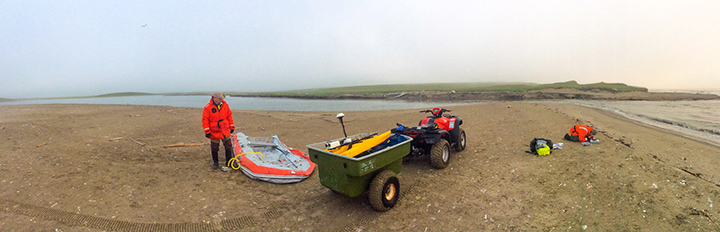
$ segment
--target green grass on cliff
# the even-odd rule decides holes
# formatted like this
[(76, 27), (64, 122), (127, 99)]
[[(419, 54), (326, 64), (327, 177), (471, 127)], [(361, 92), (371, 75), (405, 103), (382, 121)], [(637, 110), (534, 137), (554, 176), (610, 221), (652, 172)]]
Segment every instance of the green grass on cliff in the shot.
[(647, 92), (647, 88), (629, 86), (622, 83), (607, 83), (579, 84), (575, 81), (562, 82), (547, 84), (523, 83), (488, 83), (484, 82), (466, 83), (447, 83), (413, 84), (379, 85), (352, 86), (332, 88), (312, 89), (289, 91), (254, 93), (240, 93), (236, 95), (254, 94), (265, 95), (294, 96), (304, 95), (305, 96), (327, 96), (349, 94), (380, 94), (410, 92), (421, 92), (425, 91), (438, 92), (447, 92), (451, 91), (462, 92), (522, 92), (543, 90), (550, 89), (571, 89), (583, 91), (629, 92)]
[(117, 97), (136, 96), (141, 96), (152, 95), (156, 95), (156, 94), (140, 92), (118, 92), (116, 93), (111, 93), (93, 96), (91, 97)]

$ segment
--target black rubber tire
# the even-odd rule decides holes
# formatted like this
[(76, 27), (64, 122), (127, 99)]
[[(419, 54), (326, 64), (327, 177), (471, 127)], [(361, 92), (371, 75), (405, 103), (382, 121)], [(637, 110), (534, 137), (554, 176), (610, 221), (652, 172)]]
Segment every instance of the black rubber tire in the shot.
[(466, 149), (466, 134), (464, 130), (459, 128), (459, 133), (458, 140), (455, 147), (456, 151), (462, 151)]
[(399, 180), (394, 172), (389, 170), (384, 170), (375, 175), (370, 185), (369, 192), (369, 201), (372, 208), (377, 211), (384, 212), (390, 209), (395, 206), (399, 199), (400, 187)]
[(436, 169), (443, 169), (447, 167), (449, 163), (449, 159), (450, 147), (448, 142), (444, 139), (440, 139), (437, 143), (433, 144), (430, 151), (430, 162), (432, 167)]

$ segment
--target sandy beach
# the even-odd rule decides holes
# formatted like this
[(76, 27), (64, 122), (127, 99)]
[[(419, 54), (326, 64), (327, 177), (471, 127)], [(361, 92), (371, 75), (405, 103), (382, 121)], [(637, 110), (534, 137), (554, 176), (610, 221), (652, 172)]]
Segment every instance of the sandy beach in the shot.
[[(406, 161), (400, 174), (401, 197), (396, 207), (383, 214), (372, 210), (365, 196), (350, 198), (334, 193), (320, 184), (317, 171), (309, 179), (296, 184), (280, 185), (251, 180), (239, 171), (227, 172), (211, 169), (209, 141), (204, 137), (200, 123), (202, 110), (197, 108), (115, 105), (0, 105), (0, 231), (568, 231), (720, 231), (720, 158), (720, 147), (640, 124), (610, 112), (578, 105), (550, 103), (496, 102), (451, 107), (451, 114), (462, 117), (468, 138), (467, 150), (451, 154), (450, 167), (440, 170), (432, 169), (425, 158)], [(306, 145), (342, 136), (342, 130), (335, 117), (336, 112), (233, 111), (238, 130), (249, 136), (277, 136), (287, 145), (307, 152)], [(414, 126), (424, 115), (413, 109), (358, 112), (346, 112), (345, 123), (348, 134), (385, 131), (400, 123)], [(586, 147), (561, 139), (575, 123), (596, 125), (601, 143)], [(541, 137), (564, 143), (564, 148), (544, 157), (528, 154), (530, 139)], [(162, 146), (177, 143), (207, 143), (201, 146), (166, 148)]]

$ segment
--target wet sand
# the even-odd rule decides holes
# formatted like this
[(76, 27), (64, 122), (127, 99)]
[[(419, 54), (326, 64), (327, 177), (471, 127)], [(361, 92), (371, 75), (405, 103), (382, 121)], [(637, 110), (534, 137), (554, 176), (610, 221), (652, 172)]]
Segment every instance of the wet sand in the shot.
[[(370, 209), (366, 196), (348, 198), (334, 193), (319, 183), (317, 171), (308, 179), (297, 184), (279, 185), (251, 180), (238, 171), (226, 173), (210, 168), (209, 146), (163, 148), (164, 145), (180, 143), (207, 143), (200, 126), (201, 110), (194, 108), (112, 105), (42, 105), (0, 106), (0, 228), (5, 231), (149, 231), (156, 230), (195, 231), (229, 230), (256, 231), (457, 231), (517, 230), (524, 231), (576, 230), (632, 231), (643, 230), (676, 231), (711, 231), (719, 229), (720, 171), (720, 148), (636, 123), (611, 112), (574, 105), (550, 103), (498, 102), (450, 107), (452, 114), (463, 118), (469, 142), (466, 151), (451, 154), (450, 166), (442, 170), (431, 169), (428, 159), (419, 158), (407, 161), (399, 175), (402, 195), (397, 206), (384, 214)], [(306, 151), (305, 145), (339, 137), (343, 132), (332, 112), (234, 111), (237, 129), (250, 136), (277, 136), (289, 146)], [(345, 113), (347, 134), (387, 131), (398, 122), (408, 125), (416, 124), (424, 115), (412, 109)], [(560, 139), (577, 122), (597, 126), (601, 143), (587, 147)], [(526, 153), (530, 139), (542, 137), (565, 143), (564, 147), (543, 158)]]

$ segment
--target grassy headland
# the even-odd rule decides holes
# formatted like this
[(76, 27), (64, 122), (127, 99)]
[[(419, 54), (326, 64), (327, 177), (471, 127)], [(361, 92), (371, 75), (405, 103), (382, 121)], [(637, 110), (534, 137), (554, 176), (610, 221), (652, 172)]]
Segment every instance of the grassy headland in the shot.
[[(459, 101), (498, 100), (502, 101), (513, 100), (542, 100), (565, 99), (604, 100), (720, 100), (720, 96), (712, 94), (678, 93), (671, 92), (655, 93), (648, 92), (647, 88), (627, 85), (623, 83), (603, 83), (580, 84), (575, 81), (569, 81), (548, 84), (526, 83), (504, 83), (482, 82), (452, 83), (403, 84), (387, 85), (368, 85), (269, 92), (239, 92), (225, 91), (227, 95), (233, 96), (254, 97), (294, 98), (307, 99), (366, 99), (420, 101)], [(12, 99), (0, 98), (0, 102), (31, 100), (73, 99), (159, 95), (174, 96), (203, 95), (210, 95), (210, 92), (163, 93), (159, 94), (140, 92), (118, 92), (112, 93), (90, 96), (21, 99)]]
[(297, 96), (315, 96), (319, 97), (328, 96), (336, 96), (348, 94), (380, 95), (385, 94), (417, 92), (449, 92), (462, 93), (485, 92), (522, 92), (535, 91), (549, 89), (571, 89), (583, 91), (631, 92), (647, 92), (647, 88), (630, 86), (620, 83), (609, 83), (579, 84), (575, 81), (564, 82), (548, 84), (524, 83), (497, 83), (481, 82), (459, 83), (438, 83), (416, 84), (378, 85), (353, 86), (332, 88), (312, 89), (274, 92), (252, 93), (235, 93), (232, 95), (265, 95), (286, 96), (290, 97)]
[(92, 97), (98, 98), (105, 97), (118, 97), (137, 96), (155, 95), (159, 95), (158, 94), (139, 92), (117, 92), (115, 93), (111, 93), (98, 95), (94, 96), (89, 96)]
[(548, 84), (522, 83), (442, 83), (420, 84), (380, 85), (352, 86), (344, 87), (256, 93), (227, 93), (230, 95), (256, 97), (277, 97), (315, 99), (379, 99), (417, 101), (463, 101), (486, 100), (540, 100), (563, 99), (608, 100), (719, 100), (720, 96), (708, 94), (676, 93), (650, 93), (647, 88), (627, 85), (623, 83), (604, 83), (580, 84), (575, 81), (568, 81)]

